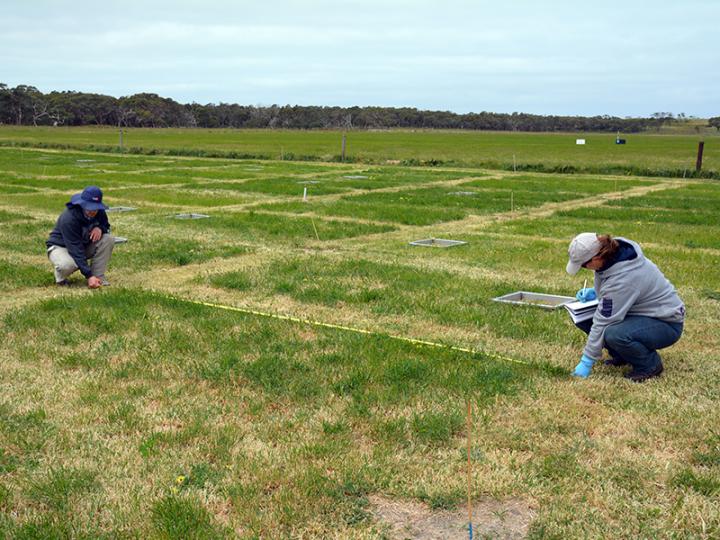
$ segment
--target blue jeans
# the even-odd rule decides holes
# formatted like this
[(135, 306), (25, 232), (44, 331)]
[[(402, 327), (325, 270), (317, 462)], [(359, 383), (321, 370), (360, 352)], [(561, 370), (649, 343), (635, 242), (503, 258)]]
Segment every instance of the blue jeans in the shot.
[[(670, 346), (679, 340), (683, 330), (683, 323), (671, 323), (648, 317), (638, 316), (628, 316), (623, 321), (606, 327), (604, 335), (604, 344), (611, 356), (617, 360), (623, 360), (630, 364), (636, 373), (652, 373), (662, 365), (660, 356), (656, 351)], [(592, 318), (575, 325), (588, 334), (592, 326)]]

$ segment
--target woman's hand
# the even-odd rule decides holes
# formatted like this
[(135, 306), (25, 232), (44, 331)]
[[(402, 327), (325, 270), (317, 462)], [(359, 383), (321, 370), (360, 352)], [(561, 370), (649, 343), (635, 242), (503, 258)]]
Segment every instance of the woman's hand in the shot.
[(580, 361), (571, 375), (582, 378), (587, 378), (590, 374), (595, 360), (583, 354)]
[(597, 295), (594, 288), (581, 288), (576, 294), (576, 299), (581, 302), (588, 302), (596, 299)]

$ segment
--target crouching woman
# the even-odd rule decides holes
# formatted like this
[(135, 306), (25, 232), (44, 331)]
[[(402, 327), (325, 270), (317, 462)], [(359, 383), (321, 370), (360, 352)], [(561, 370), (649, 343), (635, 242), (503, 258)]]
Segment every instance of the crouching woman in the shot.
[(630, 365), (632, 369), (624, 376), (637, 383), (661, 375), (664, 366), (657, 351), (677, 342), (682, 334), (685, 314), (685, 308), (674, 287), (653, 262), (646, 258), (638, 244), (628, 239), (593, 233), (582, 233), (574, 238), (569, 247), (569, 260), (566, 269), (570, 275), (574, 275), (582, 268), (594, 271), (594, 290), (581, 290), (578, 295), (581, 300), (595, 293), (599, 302), (593, 318), (577, 325), (589, 335), (581, 359), (572, 375), (584, 378), (588, 377), (594, 363), (601, 358), (603, 345), (612, 357), (604, 363), (614, 366)]

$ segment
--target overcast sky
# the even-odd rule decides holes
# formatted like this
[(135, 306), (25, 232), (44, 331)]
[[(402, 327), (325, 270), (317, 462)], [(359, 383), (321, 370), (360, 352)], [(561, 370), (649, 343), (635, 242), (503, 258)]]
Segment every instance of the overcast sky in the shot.
[(150, 91), (180, 102), (299, 105), (390, 106), (463, 112), (526, 112), (542, 114), (643, 116), (662, 111), (705, 117), (720, 115), (720, 0), (604, 0), (600, 1), (530, 0), (384, 0), (226, 1), (2, 0), (0, 40), (0, 81), (12, 86), (28, 83), (44, 91), (73, 90), (121, 96)]

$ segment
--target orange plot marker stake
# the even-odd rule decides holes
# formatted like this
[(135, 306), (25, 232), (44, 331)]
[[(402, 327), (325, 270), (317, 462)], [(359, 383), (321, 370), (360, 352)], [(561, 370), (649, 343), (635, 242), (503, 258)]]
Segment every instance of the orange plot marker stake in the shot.
[(471, 493), (471, 480), (472, 474), (471, 451), (472, 425), (472, 406), (469, 398), (467, 401), (467, 494), (468, 516), (468, 530), (469, 540), (473, 540), (472, 516)]

